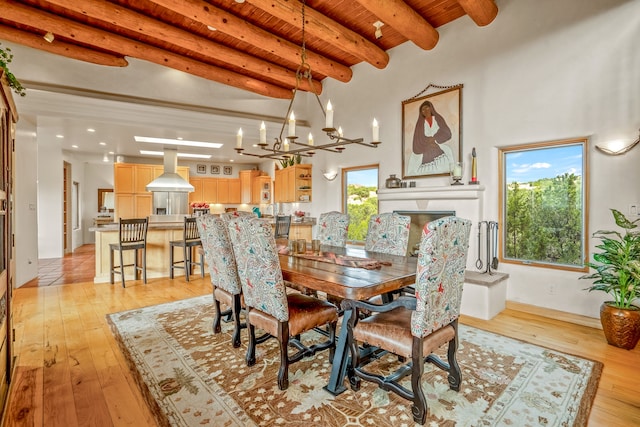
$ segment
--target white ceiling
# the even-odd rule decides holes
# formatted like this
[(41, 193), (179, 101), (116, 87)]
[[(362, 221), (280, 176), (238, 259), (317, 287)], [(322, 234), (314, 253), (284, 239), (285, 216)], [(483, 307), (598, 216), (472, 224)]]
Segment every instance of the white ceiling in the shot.
[[(27, 89), (26, 97), (14, 96), (20, 116), (18, 130), (25, 127), (36, 128), (38, 144), (59, 144), (62, 149), (84, 154), (96, 161), (102, 161), (105, 154), (111, 159), (116, 155), (143, 157), (138, 150), (162, 150), (162, 145), (134, 142), (134, 135), (193, 140), (224, 143), (222, 149), (179, 148), (179, 152), (212, 154), (211, 161), (223, 162), (256, 163), (256, 158), (238, 155), (234, 150), (238, 128), (243, 128), (243, 146), (247, 148), (258, 141), (260, 121), (265, 120), (268, 142), (279, 135), (289, 101), (271, 99), (138, 60), (128, 59), (130, 65), (124, 68), (99, 66), (50, 54), (34, 49), (2, 42), (3, 46), (9, 46), (15, 56), (9, 68)], [(308, 103), (307, 94), (299, 93), (294, 108), (298, 117), (304, 117)], [(297, 126), (304, 128), (296, 133), (306, 131), (306, 121), (298, 120)], [(90, 127), (96, 132), (87, 132)]]

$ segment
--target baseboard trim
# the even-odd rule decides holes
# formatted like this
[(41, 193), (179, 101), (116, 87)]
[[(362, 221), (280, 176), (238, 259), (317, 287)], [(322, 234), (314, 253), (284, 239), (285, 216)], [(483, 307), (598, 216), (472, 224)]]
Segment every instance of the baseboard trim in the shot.
[(599, 319), (591, 317), (556, 310), (512, 301), (506, 301), (506, 308), (527, 313), (555, 319), (567, 322), (598, 329), (602, 329), (602, 327)]

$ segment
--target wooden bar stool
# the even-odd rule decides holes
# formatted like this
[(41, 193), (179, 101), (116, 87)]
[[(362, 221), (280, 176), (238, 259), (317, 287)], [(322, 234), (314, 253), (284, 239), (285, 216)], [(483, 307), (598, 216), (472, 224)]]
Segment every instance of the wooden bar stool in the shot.
[[(114, 284), (114, 274), (120, 274), (121, 278), (122, 286), (125, 287), (125, 278), (124, 267), (134, 266), (134, 276), (137, 281), (138, 277), (138, 271), (142, 272), (143, 282), (147, 284), (146, 271), (146, 241), (148, 225), (148, 217), (146, 218), (125, 219), (119, 218), (119, 242), (109, 244), (110, 254), (110, 283)], [(134, 260), (132, 264), (124, 264), (123, 253), (128, 250), (134, 250)], [(114, 265), (114, 252), (119, 251), (120, 265)], [(142, 267), (138, 263), (138, 251), (142, 250)]]
[[(170, 278), (174, 279), (174, 268), (185, 269), (185, 278), (188, 283), (193, 265), (199, 265), (202, 278), (204, 275), (204, 253), (199, 253), (199, 262), (193, 262), (193, 249), (201, 245), (200, 237), (196, 221), (197, 217), (184, 217), (183, 240), (170, 241)], [(181, 247), (183, 251), (183, 260), (174, 261), (174, 247)]]

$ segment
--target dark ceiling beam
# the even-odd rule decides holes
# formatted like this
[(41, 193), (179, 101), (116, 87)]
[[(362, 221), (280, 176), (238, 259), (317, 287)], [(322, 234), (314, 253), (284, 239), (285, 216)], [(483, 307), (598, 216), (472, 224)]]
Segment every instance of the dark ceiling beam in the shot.
[(89, 49), (59, 41), (54, 43), (50, 43), (44, 40), (42, 35), (20, 30), (0, 24), (0, 39), (6, 40), (12, 42), (51, 53), (99, 65), (121, 67), (125, 67), (129, 64), (124, 57)]
[(485, 26), (491, 23), (495, 18), (497, 16), (498, 10), (497, 6), (493, 0), (458, 0), (458, 2), (465, 12), (479, 26)]
[(430, 50), (435, 47), (439, 39), (439, 33), (423, 18), (413, 9), (402, 0), (355, 0), (361, 5), (377, 17), (385, 24), (393, 28), (405, 37), (424, 50)]
[[(218, 8), (211, 4), (201, 0), (153, 0), (156, 4), (188, 18), (199, 22), (205, 25), (214, 27), (218, 31), (236, 39), (250, 44), (267, 52), (278, 56), (293, 63), (300, 63), (301, 47), (277, 36), (227, 12)], [(313, 71), (332, 78), (342, 82), (349, 82), (353, 76), (351, 68), (311, 51), (307, 51), (307, 60)]]
[(288, 99), (292, 98), (292, 91), (288, 89), (218, 67), (176, 54), (111, 33), (82, 25), (70, 20), (65, 20), (34, 8), (28, 7), (11, 0), (0, 0), (0, 7), (3, 19), (27, 26), (42, 28), (69, 39), (76, 40), (84, 45), (95, 46), (107, 51), (118, 52), (124, 55), (151, 62), (178, 70), (210, 80), (270, 97)]
[[(258, 75), (263, 75), (268, 79), (272, 80), (283, 86), (294, 88), (297, 82), (295, 72), (286, 68), (233, 49), (173, 26), (125, 8), (103, 0), (81, 1), (70, 2), (66, 0), (46, 0), (50, 4), (72, 11), (105, 23), (105, 28), (117, 22), (118, 26), (143, 36), (151, 37), (215, 60), (231, 65)], [(300, 89), (317, 93), (322, 91), (321, 83), (312, 80), (313, 88), (308, 80), (304, 79), (298, 82)]]
[[(385, 51), (356, 32), (352, 31), (308, 6), (305, 6), (305, 31), (309, 34), (331, 44), (336, 48), (356, 57), (380, 69), (384, 68), (388, 65), (389, 57)], [(301, 28), (302, 3), (298, 1), (278, 0), (246, 0), (251, 4), (284, 21)]]

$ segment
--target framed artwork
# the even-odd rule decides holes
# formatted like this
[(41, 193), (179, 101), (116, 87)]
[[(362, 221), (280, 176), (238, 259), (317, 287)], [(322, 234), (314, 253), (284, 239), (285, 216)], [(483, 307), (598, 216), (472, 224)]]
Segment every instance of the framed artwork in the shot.
[(200, 174), (205, 174), (207, 169), (205, 164), (197, 164), (197, 173)]
[(402, 178), (428, 177), (449, 175), (454, 163), (462, 161), (461, 117), (461, 95), (462, 85), (448, 87), (444, 90), (424, 96), (419, 96), (431, 87), (442, 88), (431, 84), (419, 94), (408, 100), (402, 101)]
[(224, 166), (223, 169), (223, 174), (226, 175), (231, 175), (232, 173), (232, 166)]
[(220, 174), (220, 166), (218, 165), (211, 165), (211, 174)]

